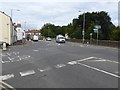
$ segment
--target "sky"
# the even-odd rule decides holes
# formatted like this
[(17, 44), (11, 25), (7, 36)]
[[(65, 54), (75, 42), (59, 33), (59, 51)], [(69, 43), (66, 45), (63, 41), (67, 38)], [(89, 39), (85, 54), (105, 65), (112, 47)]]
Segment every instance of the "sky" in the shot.
[[(117, 26), (118, 26), (118, 0), (83, 0), (25, 0), (9, 0), (9, 2), (7, 1), (1, 0), (0, 3), (0, 11), (4, 12), (10, 16), (11, 16), (11, 9), (12, 11), (12, 16), (13, 22), (17, 23), (21, 23), (23, 28), (30, 29), (41, 29), (44, 24), (49, 23), (56, 25), (63, 26), (63, 25), (67, 25), (72, 22), (72, 21), (74, 18), (78, 18), (79, 15), (84, 13), (85, 12), (93, 12), (104, 11), (108, 12), (108, 15), (110, 15), (112, 23)], [(21, 11), (16, 11), (19, 10)], [(79, 12), (80, 11), (82, 12)]]

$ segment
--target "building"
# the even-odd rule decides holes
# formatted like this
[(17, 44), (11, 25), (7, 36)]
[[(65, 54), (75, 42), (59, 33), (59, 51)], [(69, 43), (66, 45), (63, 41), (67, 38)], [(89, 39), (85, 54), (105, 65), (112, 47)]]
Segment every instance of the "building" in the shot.
[(15, 24), (15, 28), (17, 32), (17, 41), (19, 41), (25, 39), (25, 31), (22, 29), (21, 24), (17, 24), (16, 26)]
[(0, 11), (0, 43), (1, 45), (4, 41), (5, 42), (9, 45), (11, 45), (17, 41), (17, 32), (14, 28), (14, 25), (10, 16), (9, 16), (3, 12)]
[(26, 34), (27, 39), (31, 39), (32, 41), (33, 36), (36, 35), (40, 38), (39, 39), (41, 38), (41, 34), (40, 30), (29, 30), (25, 32)]

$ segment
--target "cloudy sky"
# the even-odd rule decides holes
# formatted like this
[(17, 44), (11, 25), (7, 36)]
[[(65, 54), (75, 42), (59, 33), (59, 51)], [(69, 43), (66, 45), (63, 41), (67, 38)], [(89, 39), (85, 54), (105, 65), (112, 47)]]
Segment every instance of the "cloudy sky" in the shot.
[[(78, 18), (78, 15), (83, 14), (83, 12), (86, 12), (107, 11), (111, 18), (111, 20), (117, 27), (118, 25), (118, 0), (88, 0), (90, 1), (86, 0), (31, 0), (27, 1), (23, 0), (9, 0), (9, 2), (7, 1), (1, 0), (0, 3), (0, 11), (2, 11), (11, 16), (11, 8), (12, 10), (12, 17), (13, 21), (17, 23), (21, 23), (24, 29), (26, 25), (27, 30), (28, 29), (39, 29), (46, 23), (51, 23), (56, 25), (60, 25), (60, 26), (69, 24), (72, 20), (74, 18)], [(18, 8), (21, 11), (17, 11)], [(79, 12), (80, 11), (82, 12)]]

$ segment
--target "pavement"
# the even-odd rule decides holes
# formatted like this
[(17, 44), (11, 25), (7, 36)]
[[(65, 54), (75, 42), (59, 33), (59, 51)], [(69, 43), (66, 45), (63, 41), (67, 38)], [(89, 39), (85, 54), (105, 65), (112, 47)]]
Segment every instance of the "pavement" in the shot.
[(120, 77), (118, 73), (118, 66), (120, 63), (118, 60), (118, 49), (116, 48), (110, 48), (90, 45), (86, 45), (75, 43), (70, 42), (62, 43), (57, 43), (53, 40), (54, 41), (48, 41), (42, 40), (37, 42), (33, 42), (31, 41), (24, 45), (12, 46), (8, 48), (8, 51), (3, 51), (0, 55), (2, 58), (1, 62), (2, 64), (2, 74), (0, 77), (1, 80), (15, 88), (118, 88), (118, 81)]

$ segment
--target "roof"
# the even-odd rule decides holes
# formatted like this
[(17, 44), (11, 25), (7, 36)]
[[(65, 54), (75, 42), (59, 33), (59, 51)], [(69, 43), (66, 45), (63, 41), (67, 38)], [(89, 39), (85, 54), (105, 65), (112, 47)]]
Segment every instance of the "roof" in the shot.
[(27, 33), (40, 33), (40, 30), (27, 30), (29, 31), (24, 31)]

